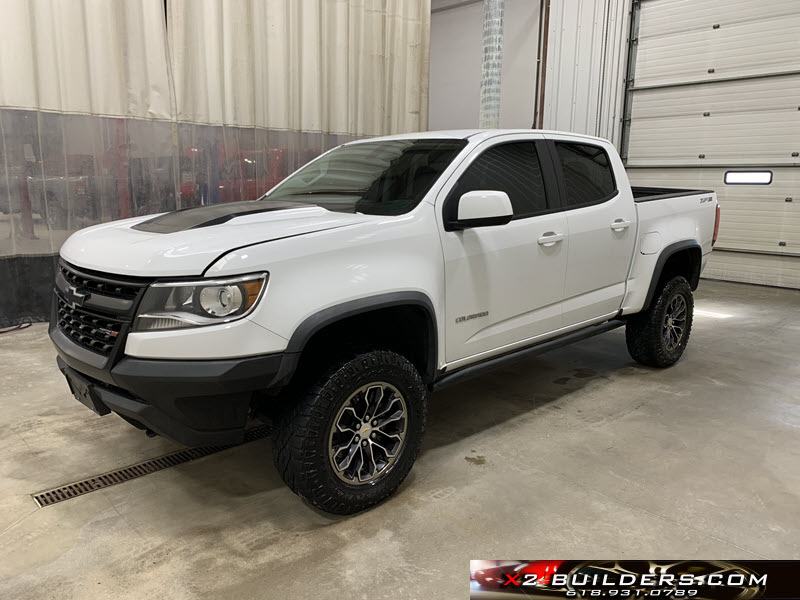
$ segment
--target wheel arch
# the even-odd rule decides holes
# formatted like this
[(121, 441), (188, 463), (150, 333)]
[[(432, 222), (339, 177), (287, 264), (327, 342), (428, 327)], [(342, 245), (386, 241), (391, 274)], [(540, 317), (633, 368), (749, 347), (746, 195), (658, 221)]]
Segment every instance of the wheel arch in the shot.
[(425, 293), (416, 291), (401, 291), (381, 294), (349, 301), (326, 308), (304, 319), (291, 335), (285, 351), (280, 374), (275, 378), (287, 384), (297, 370), (304, 352), (314, 340), (327, 332), (333, 332), (336, 328), (352, 323), (366, 323), (365, 319), (371, 316), (378, 317), (382, 310), (387, 317), (405, 310), (415, 311), (424, 327), (424, 339), (413, 339), (414, 344), (420, 344), (417, 354), (409, 359), (417, 367), (424, 382), (429, 383), (434, 380), (437, 372), (438, 342), (437, 324), (433, 302)]
[(648, 289), (647, 295), (641, 310), (645, 311), (649, 308), (658, 289), (664, 283), (665, 278), (669, 278), (679, 275), (686, 277), (692, 290), (696, 289), (699, 283), (702, 260), (702, 252), (700, 244), (695, 240), (683, 240), (671, 244), (664, 248), (657, 260)]

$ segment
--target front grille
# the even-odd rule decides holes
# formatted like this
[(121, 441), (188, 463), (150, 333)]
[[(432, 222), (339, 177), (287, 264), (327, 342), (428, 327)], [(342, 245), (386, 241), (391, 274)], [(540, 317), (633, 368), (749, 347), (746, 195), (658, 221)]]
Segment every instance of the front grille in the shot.
[(138, 287), (118, 282), (105, 281), (85, 276), (71, 270), (63, 264), (60, 264), (60, 271), (68, 282), (77, 288), (85, 289), (88, 292), (111, 297), (132, 300), (136, 298), (140, 288)]
[(122, 343), (133, 317), (140, 297), (151, 280), (142, 278), (126, 277), (82, 270), (61, 261), (56, 281), (55, 296), (56, 308), (55, 312), (56, 324), (61, 331), (75, 343), (86, 349), (106, 357), (112, 354), (116, 345)]
[(122, 329), (123, 322), (118, 320), (96, 314), (87, 313), (72, 307), (56, 295), (57, 302), (58, 326), (67, 336), (82, 347), (106, 356), (110, 354)]

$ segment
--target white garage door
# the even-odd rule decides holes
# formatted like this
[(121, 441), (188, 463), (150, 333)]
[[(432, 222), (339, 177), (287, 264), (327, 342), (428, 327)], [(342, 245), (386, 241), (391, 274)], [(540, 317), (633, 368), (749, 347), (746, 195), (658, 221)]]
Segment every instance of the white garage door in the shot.
[[(656, 185), (717, 190), (722, 208), (722, 220), (718, 242), (704, 276), (800, 289), (800, 59), (800, 0), (635, 0), (623, 148), (633, 185)], [(730, 171), (771, 172), (769, 185), (725, 184), (725, 174)]]

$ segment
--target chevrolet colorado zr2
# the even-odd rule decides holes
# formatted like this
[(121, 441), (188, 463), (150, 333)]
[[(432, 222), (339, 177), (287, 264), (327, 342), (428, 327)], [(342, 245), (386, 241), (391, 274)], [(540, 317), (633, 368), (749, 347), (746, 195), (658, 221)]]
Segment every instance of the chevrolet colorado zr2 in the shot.
[(425, 429), (427, 392), (544, 351), (625, 325), (629, 354), (644, 366), (669, 367), (681, 357), (691, 334), (694, 290), (711, 251), (719, 223), (719, 206), (714, 192), (631, 187), (619, 155), (608, 141), (582, 135), (532, 130), (421, 132), (357, 141), (338, 146), (298, 170), (258, 200), (205, 206), (97, 225), (74, 233), (61, 248), (49, 333), (58, 351), (58, 364), (76, 398), (99, 414), (115, 413), (134, 425), (190, 446), (233, 444), (241, 441), (249, 418), (267, 415), (273, 422), (274, 462), (290, 489), (318, 508), (338, 514), (356, 513), (385, 499), (402, 483), (416, 459)]

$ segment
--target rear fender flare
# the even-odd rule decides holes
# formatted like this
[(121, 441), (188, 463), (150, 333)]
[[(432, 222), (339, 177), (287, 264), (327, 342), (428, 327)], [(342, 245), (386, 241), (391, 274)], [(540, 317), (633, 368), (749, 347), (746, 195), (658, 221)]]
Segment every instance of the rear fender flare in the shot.
[(685, 240), (673, 243), (664, 248), (657, 260), (645, 300), (641, 310), (644, 311), (648, 309), (657, 290), (658, 283), (660, 279), (665, 265), (669, 258), (679, 252), (688, 249), (694, 248), (701, 250), (700, 244), (695, 240)]

